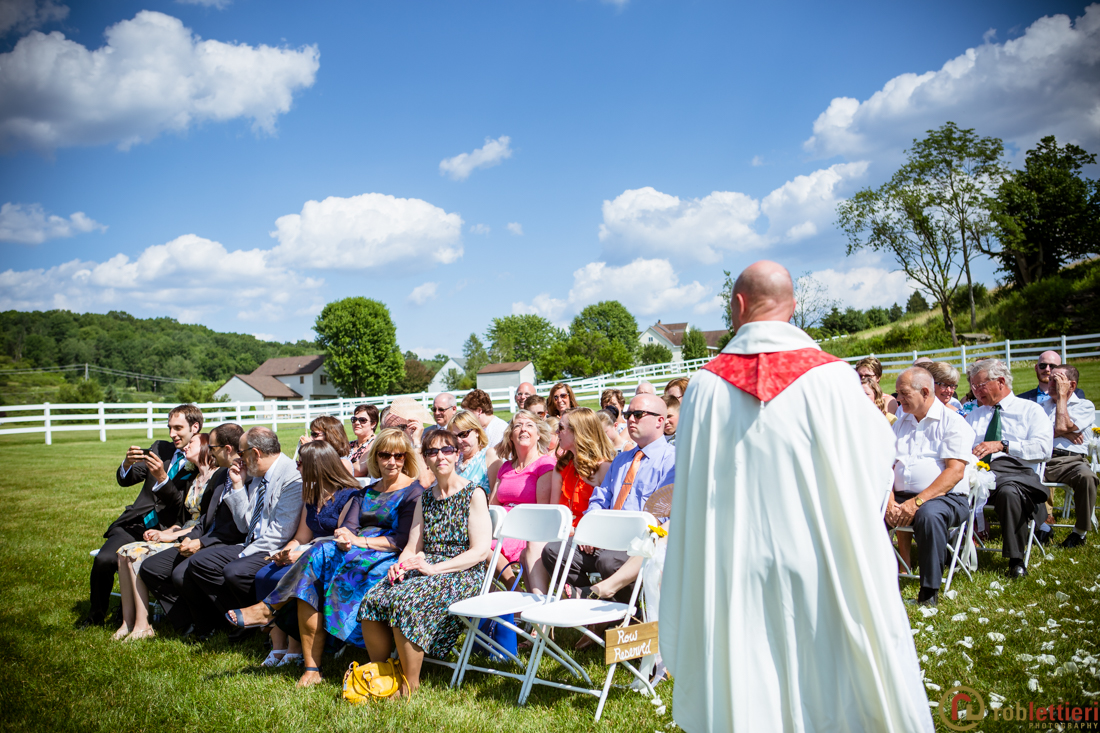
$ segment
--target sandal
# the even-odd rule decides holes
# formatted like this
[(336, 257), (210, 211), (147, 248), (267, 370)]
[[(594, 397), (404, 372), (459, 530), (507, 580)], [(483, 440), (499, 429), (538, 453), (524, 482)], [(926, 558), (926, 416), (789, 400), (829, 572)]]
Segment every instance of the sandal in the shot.
[(593, 586), (572, 586), (566, 583), (564, 598), (572, 599), (595, 600), (603, 600), (596, 591), (593, 590)]
[(261, 666), (266, 667), (274, 667), (280, 664), (286, 653), (286, 649), (272, 649), (268, 654), (266, 658), (261, 662)]
[(315, 680), (303, 685), (300, 678), (296, 686), (301, 687), (307, 687), (319, 684), (323, 681), (320, 668), (318, 667), (304, 667), (303, 675), (309, 672), (316, 672), (319, 679)]
[[(252, 624), (246, 624), (244, 621), (244, 614), (243, 609), (235, 609), (225, 613), (225, 617), (228, 622), (238, 628), (242, 629), (265, 628), (269, 627), (274, 623), (274, 619), (262, 623)], [(265, 603), (264, 605), (273, 612), (274, 610), (271, 606)]]
[(275, 666), (280, 667), (287, 666), (293, 663), (296, 664), (304, 664), (304, 656), (300, 653), (286, 653), (282, 658)]

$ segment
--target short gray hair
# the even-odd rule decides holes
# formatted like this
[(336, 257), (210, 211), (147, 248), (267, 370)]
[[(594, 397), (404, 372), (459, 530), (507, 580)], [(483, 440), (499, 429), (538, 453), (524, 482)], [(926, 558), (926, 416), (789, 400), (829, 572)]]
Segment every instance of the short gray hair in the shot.
[(445, 409), (449, 409), (457, 406), (457, 399), (453, 394), (444, 392), (437, 395), (433, 403), (441, 398), (443, 399), (443, 403), (442, 407)]
[(245, 432), (245, 438), (247, 449), (256, 449), (263, 455), (273, 455), (281, 453), (281, 446), (277, 435), (269, 429), (264, 427), (254, 427)]
[(935, 362), (926, 368), (936, 381), (942, 383), (948, 383), (957, 386), (959, 379), (959, 372), (954, 366), (946, 362)]
[(1013, 377), (1009, 368), (1002, 362), (996, 359), (985, 359), (974, 362), (967, 369), (968, 378), (972, 388), (978, 374), (985, 372), (988, 379), (995, 379), (1004, 378), (1006, 386), (1011, 388), (1013, 384)]

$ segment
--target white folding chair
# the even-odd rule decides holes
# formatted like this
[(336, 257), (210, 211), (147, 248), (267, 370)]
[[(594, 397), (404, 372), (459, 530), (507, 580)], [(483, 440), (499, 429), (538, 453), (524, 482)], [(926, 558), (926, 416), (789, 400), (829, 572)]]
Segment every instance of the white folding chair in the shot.
[[(968, 512), (962, 523), (956, 527), (949, 527), (947, 531), (956, 530), (956, 538), (953, 545), (949, 543), (947, 548), (951, 556), (951, 560), (943, 588), (945, 592), (949, 590), (956, 568), (961, 567), (971, 579), (971, 569), (966, 561), (959, 565), (960, 553), (965, 549), (969, 553), (969, 545), (972, 541), (975, 512), (975, 497), (972, 492), (968, 499)], [(897, 547), (894, 543), (895, 538), (899, 542), (898, 533), (913, 534), (913, 526), (890, 527), (889, 533), (891, 541), (891, 545), (897, 560), (905, 570), (898, 576), (908, 579), (919, 579), (920, 575), (913, 572), (910, 564), (903, 559)]]
[[(519, 704), (524, 705), (535, 683), (596, 696), (600, 699), (595, 714), (596, 722), (600, 719), (617, 666), (621, 663), (642, 683), (651, 696), (657, 697), (649, 680), (627, 661), (610, 664), (603, 688), (574, 686), (538, 678), (537, 673), (543, 653), (550, 649), (558, 659), (571, 656), (550, 637), (550, 629), (561, 627), (576, 628), (601, 647), (605, 646), (605, 640), (585, 627), (591, 624), (617, 624), (626, 627), (637, 610), (636, 604), (642, 584), (646, 562), (644, 557), (628, 603), (619, 603), (608, 600), (564, 599), (534, 607), (522, 613), (522, 620), (533, 625), (534, 644), (528, 664), (526, 678), (520, 693)], [(647, 512), (603, 510), (592, 510), (585, 514), (576, 529), (564, 567), (568, 568), (578, 546), (585, 545), (612, 551), (627, 551), (634, 539), (648, 537), (648, 525), (656, 525), (656, 519)], [(559, 600), (565, 588), (567, 573), (563, 573), (554, 597)], [(591, 679), (584, 673), (586, 683), (592, 685)]]
[[(448, 612), (459, 617), (467, 628), (465, 640), (451, 682), (452, 687), (460, 686), (467, 670), (472, 670), (524, 680), (527, 675), (471, 665), (470, 658), (477, 642), (499, 655), (510, 659), (522, 668), (525, 663), (478, 628), (482, 619), (494, 619), (520, 636), (534, 642), (534, 637), (525, 630), (501, 618), (510, 614), (520, 614), (524, 611), (550, 601), (552, 596), (512, 590), (493, 592), (492, 574), (487, 577), (479, 595), (451, 604)], [(525, 504), (514, 507), (507, 515), (500, 530), (497, 546), (490, 561), (490, 568), (495, 568), (505, 539), (515, 539), (531, 542), (563, 542), (568, 539), (572, 523), (572, 513), (563, 505)], [(580, 679), (584, 672), (572, 660), (558, 658), (559, 662)], [(550, 589), (557, 584), (563, 558), (561, 552), (552, 570)]]
[[(1038, 474), (1042, 485), (1050, 490), (1053, 505), (1054, 490), (1059, 488), (1063, 490), (1063, 495), (1064, 499), (1062, 505), (1053, 507), (1056, 515), (1060, 509), (1062, 519), (1065, 520), (1069, 518), (1070, 514), (1073, 510), (1073, 495), (1072, 488), (1063, 483), (1055, 482), (1047, 482), (1045, 478), (1045, 471), (1048, 464), (1044, 461), (1038, 465)], [(1074, 524), (1056, 523), (1048, 520), (1048, 524), (1053, 527), (1074, 528)]]

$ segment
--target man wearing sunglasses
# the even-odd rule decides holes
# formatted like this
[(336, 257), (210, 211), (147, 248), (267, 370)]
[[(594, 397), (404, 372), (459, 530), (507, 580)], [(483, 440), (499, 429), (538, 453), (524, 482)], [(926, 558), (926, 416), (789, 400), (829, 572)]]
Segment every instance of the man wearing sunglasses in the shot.
[(437, 396), (433, 402), (432, 413), (435, 425), (425, 429), (423, 435), (422, 440), (427, 438), (433, 431), (441, 429), (446, 429), (450, 420), (455, 414), (457, 410), (457, 401), (454, 395), (449, 393), (442, 393)]
[[(1028, 400), (1043, 405), (1051, 399), (1050, 389), (1051, 385), (1051, 378), (1054, 370), (1061, 365), (1061, 355), (1055, 351), (1044, 351), (1039, 357), (1035, 367), (1038, 383), (1036, 387), (1017, 396), (1022, 399)], [(1085, 399), (1085, 393), (1079, 389), (1075, 389), (1076, 396), (1080, 399)]]
[(661, 655), (676, 681), (673, 706), (675, 722), (685, 730), (765, 730), (934, 731), (909, 624), (898, 590), (897, 568), (883, 525), (883, 508), (893, 481), (894, 438), (848, 364), (822, 351), (807, 334), (789, 323), (795, 309), (793, 282), (787, 270), (774, 262), (758, 262), (743, 271), (734, 283), (731, 313), (735, 334), (719, 356), (693, 375), (681, 405), (676, 448), (678, 457), (659, 612)]

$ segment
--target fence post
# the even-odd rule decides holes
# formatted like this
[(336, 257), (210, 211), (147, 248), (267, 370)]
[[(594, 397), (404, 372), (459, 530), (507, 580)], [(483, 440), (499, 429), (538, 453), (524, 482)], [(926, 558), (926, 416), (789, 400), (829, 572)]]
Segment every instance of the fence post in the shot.
[(1010, 340), (1006, 338), (1005, 341), (1005, 345), (1006, 363), (1009, 368), (1011, 368), (1011, 349)]
[(243, 416), (242, 409), (240, 401), (235, 402), (236, 412), (236, 421), (239, 426), (243, 421)]
[(911, 353), (913, 353), (913, 360), (914, 364), (916, 362), (918, 358), (918, 354), (917, 350), (915, 350)]
[(153, 424), (153, 407), (151, 401), (147, 401), (147, 439), (152, 440), (154, 427)]
[(276, 399), (271, 402), (271, 417), (272, 431), (277, 433), (278, 429), (278, 416), (277, 418), (278, 403)]
[(965, 374), (967, 366), (967, 359), (966, 348), (965, 344), (961, 344), (961, 355), (962, 369)]
[(517, 402), (515, 396), (517, 391), (515, 387), (509, 386), (508, 389), (508, 402), (510, 407), (514, 406), (515, 409), (511, 410), (513, 413), (521, 409)]
[(303, 403), (304, 425), (304, 430), (308, 432), (310, 423), (310, 409), (309, 400), (304, 400)]
[(100, 433), (100, 441), (105, 443), (106, 439), (105, 418), (104, 404), (101, 400), (98, 404), (99, 427)]
[(1061, 337), (1061, 360), (1064, 365), (1068, 360), (1067, 353), (1066, 336), (1063, 334)]
[(50, 403), (46, 402), (44, 406), (45, 443), (48, 446), (52, 445), (51, 414)]

